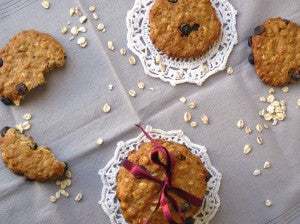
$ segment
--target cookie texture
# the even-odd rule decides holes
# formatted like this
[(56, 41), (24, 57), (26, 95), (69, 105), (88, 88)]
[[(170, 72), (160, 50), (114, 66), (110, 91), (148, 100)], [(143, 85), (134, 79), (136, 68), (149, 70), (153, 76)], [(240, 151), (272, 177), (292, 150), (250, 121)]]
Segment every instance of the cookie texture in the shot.
[(7, 105), (19, 105), (22, 98), (31, 90), (45, 83), (45, 75), (51, 70), (55, 68), (62, 67), (65, 63), (65, 52), (61, 44), (48, 34), (39, 32), (34, 30), (29, 30), (21, 32), (14, 36), (4, 48), (0, 49), (0, 96), (3, 103)]
[(292, 82), (300, 80), (300, 28), (296, 23), (280, 18), (272, 18), (267, 20), (264, 24), (255, 28), (254, 33), (249, 42), (252, 47), (253, 55), (249, 55), (249, 62), (255, 65), (256, 71), (261, 80), (267, 84), (273, 86), (281, 86), (286, 85)]
[(44, 181), (55, 180), (63, 176), (67, 167), (65, 163), (60, 161), (56, 159), (53, 153), (47, 148), (42, 146), (38, 146), (31, 137), (28, 137), (13, 128), (7, 128), (7, 127), (2, 130), (0, 141), (0, 146), (2, 158), (5, 164), (10, 170), (19, 175), (23, 175), (30, 180), (44, 182)]
[[(160, 208), (151, 215), (155, 209), (158, 202), (160, 190), (160, 186), (157, 184), (148, 180), (136, 178), (124, 168), (121, 167), (117, 177), (117, 196), (119, 200), (123, 215), (128, 223), (133, 224), (140, 224), (142, 223), (151, 216), (149, 223), (154, 224), (168, 224), (164, 217)], [(175, 156), (175, 165), (173, 171), (173, 176), (172, 185), (188, 192), (200, 198), (204, 198), (206, 192), (208, 173), (199, 158), (194, 155), (183, 145), (171, 142), (161, 141), (161, 144), (170, 152)], [(150, 156), (152, 149), (151, 143), (145, 143), (140, 145), (138, 150), (134, 151), (128, 156), (128, 160), (135, 164), (143, 166), (153, 175), (154, 175), (162, 180), (165, 176), (162, 168), (152, 162)], [(183, 211), (185, 218), (192, 218), (197, 212), (199, 208), (191, 205), (172, 193), (170, 193), (176, 200)], [(178, 215), (172, 210), (172, 216), (178, 223), (180, 220)]]
[(173, 58), (194, 58), (199, 57), (206, 53), (219, 38), (221, 31), (221, 24), (216, 14), (216, 12), (210, 0), (156, 0), (150, 11), (150, 38), (155, 46), (164, 53)]

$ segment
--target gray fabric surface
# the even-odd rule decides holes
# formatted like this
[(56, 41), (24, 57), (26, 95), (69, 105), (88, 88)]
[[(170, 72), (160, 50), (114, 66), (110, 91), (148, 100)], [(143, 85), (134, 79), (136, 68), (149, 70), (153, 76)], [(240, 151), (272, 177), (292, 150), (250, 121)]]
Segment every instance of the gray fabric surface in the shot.
[[(247, 59), (249, 52), (246, 39), (251, 33), (253, 28), (271, 16), (282, 16), (300, 23), (300, 5), (298, 0), (251, 0), (245, 1), (231, 0), (239, 13), (238, 20), (239, 43), (235, 48), (229, 60), (235, 71), (230, 77), (221, 72), (211, 78), (201, 87), (190, 85), (181, 85), (174, 88), (160, 81), (146, 76), (143, 72), (141, 64), (134, 66), (129, 65), (127, 59), (120, 56), (118, 52), (110, 52), (106, 47), (107, 40), (114, 40), (117, 48), (126, 46), (126, 31), (125, 20), (126, 12), (133, 6), (133, 0), (100, 0), (95, 2), (90, 0), (75, 1), (69, 0), (52, 0), (52, 7), (48, 11), (41, 8), (40, 1), (32, 0), (0, 0), (0, 47), (4, 46), (11, 36), (24, 29), (32, 28), (51, 33), (66, 47), (68, 58), (66, 67), (49, 75), (47, 85), (36, 90), (29, 95), (20, 108), (0, 106), (0, 126), (8, 125), (12, 126), (21, 121), (22, 114), (30, 111), (33, 115), (33, 126), (30, 132), (40, 144), (48, 145), (63, 160), (69, 161), (74, 175), (70, 196), (74, 197), (79, 190), (85, 195), (83, 201), (78, 204), (71, 199), (64, 199), (55, 204), (49, 203), (48, 198), (57, 188), (52, 184), (27, 183), (23, 178), (13, 175), (0, 163), (0, 224), (38, 224), (109, 223), (109, 220), (97, 203), (100, 198), (101, 182), (97, 174), (98, 170), (103, 167), (112, 156), (117, 142), (131, 138), (138, 135), (134, 123), (141, 122), (166, 130), (182, 129), (194, 142), (205, 145), (208, 149), (212, 162), (223, 175), (222, 185), (220, 190), (221, 206), (212, 224), (300, 224), (300, 137), (300, 110), (296, 108), (296, 101), (300, 96), (299, 84), (290, 86), (289, 95), (277, 94), (288, 102), (288, 119), (276, 127), (263, 133), (265, 144), (259, 147), (255, 142), (255, 135), (247, 136), (234, 126), (239, 117), (247, 120), (253, 127), (259, 120), (257, 114), (259, 108), (258, 97), (266, 93), (267, 89), (256, 76), (253, 67), (248, 64)], [(80, 4), (85, 11), (91, 3), (96, 4), (100, 17), (106, 26), (108, 32), (104, 34), (94, 31), (94, 22), (87, 23), (89, 44), (88, 49), (81, 49), (60, 34), (60, 25), (69, 20), (68, 11), (69, 7)], [(199, 101), (199, 108), (193, 112), (199, 121), (201, 113), (207, 113), (211, 120), (211, 125), (194, 129), (185, 124), (182, 119), (185, 109), (178, 100), (181, 95)], [(148, 87), (154, 87), (154, 91), (138, 91), (138, 95), (135, 99), (127, 96), (127, 90), (136, 87), (137, 80), (143, 80)], [(273, 168), (254, 178), (251, 174), (254, 169), (262, 166), (265, 160), (272, 160)], [(255, 145), (254, 153), (247, 157), (242, 156), (242, 148), (246, 142)], [(113, 106), (110, 114), (101, 113), (100, 108), (107, 101)], [(97, 147), (95, 141), (100, 135), (105, 141), (104, 145)], [(263, 201), (268, 198), (275, 204), (270, 208), (266, 208)], [(111, 93), (106, 87), (110, 82), (116, 86)]]

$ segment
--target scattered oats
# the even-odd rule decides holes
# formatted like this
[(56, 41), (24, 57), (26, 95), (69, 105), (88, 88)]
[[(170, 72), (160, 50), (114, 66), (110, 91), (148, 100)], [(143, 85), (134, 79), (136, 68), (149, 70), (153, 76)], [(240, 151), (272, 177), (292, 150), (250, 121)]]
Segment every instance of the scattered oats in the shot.
[(234, 70), (233, 69), (231, 66), (228, 66), (226, 71), (228, 75), (229, 75), (233, 74)]
[(275, 117), (277, 120), (282, 121), (286, 118), (286, 115), (283, 113), (277, 113)]
[(288, 86), (286, 86), (282, 88), (282, 92), (287, 93), (288, 93), (289, 90)]
[(105, 25), (103, 23), (99, 23), (96, 28), (98, 31), (102, 31), (102, 33), (105, 29)]
[(256, 140), (259, 145), (262, 145), (263, 144), (263, 140), (262, 137), (258, 136), (257, 136)]
[(86, 27), (82, 26), (81, 26), (78, 28), (78, 32), (86, 33), (87, 31)]
[(197, 103), (194, 101), (190, 101), (192, 102), (188, 103), (188, 107), (191, 109), (195, 109), (197, 107)]
[(32, 115), (30, 113), (26, 113), (22, 116), (23, 118), (23, 119), (28, 121), (32, 119)]
[(275, 112), (275, 108), (272, 104), (267, 107), (267, 112), (271, 114), (273, 114)]
[(98, 138), (96, 142), (97, 145), (102, 145), (104, 141), (102, 138)]
[(114, 45), (112, 41), (108, 41), (107, 44), (109, 50), (114, 51), (115, 48)]
[(125, 56), (127, 52), (125, 48), (121, 48), (120, 50), (120, 54), (123, 56)]
[(254, 177), (255, 176), (261, 175), (261, 170), (259, 169), (255, 169), (253, 173)]
[(71, 186), (72, 182), (71, 179), (66, 179), (65, 182), (67, 187)]
[(61, 32), (62, 34), (66, 34), (68, 31), (68, 27), (64, 25), (64, 26), (61, 27)]
[(69, 197), (69, 193), (63, 189), (61, 189), (60, 192), (60, 194), (67, 198)]
[(246, 126), (245, 129), (245, 133), (247, 134), (251, 134), (252, 133), (252, 129), (250, 127)]
[(55, 203), (57, 199), (56, 198), (56, 197), (52, 195), (49, 197), (49, 201), (53, 203)]
[(77, 39), (77, 43), (80, 47), (85, 48), (86, 47), (88, 43), (86, 37), (80, 37)]
[(98, 20), (99, 18), (97, 14), (97, 13), (94, 12), (92, 15), (94, 20)]
[(269, 94), (274, 94), (275, 92), (274, 88), (270, 88), (268, 91)]
[(73, 26), (72, 28), (71, 26), (70, 33), (74, 36), (78, 35), (78, 27), (77, 26)]
[(243, 129), (245, 125), (245, 124), (244, 120), (241, 119), (237, 121), (237, 124), (236, 124), (239, 129)]
[(50, 2), (47, 0), (42, 0), (41, 4), (44, 9), (49, 9), (50, 7)]
[(136, 60), (134, 56), (132, 55), (131, 55), (128, 60), (129, 62), (129, 64), (134, 65), (136, 64)]
[(191, 121), (192, 117), (192, 116), (190, 112), (185, 112), (184, 115), (184, 121), (188, 123), (189, 122)]
[(201, 116), (202, 123), (204, 124), (208, 124), (209, 123), (209, 119), (207, 115), (205, 115), (205, 114)]
[(260, 103), (261, 102), (266, 102), (266, 97), (262, 96), (259, 98)]
[(81, 201), (83, 196), (81, 192), (79, 192), (74, 199), (77, 203), (78, 202)]
[(82, 13), (79, 7), (77, 6), (73, 9), (75, 10), (75, 14), (78, 16), (82, 16)]
[(179, 101), (183, 103), (186, 103), (187, 101), (186, 97), (180, 97)]
[(74, 9), (73, 7), (69, 9), (69, 14), (70, 16), (74, 16), (75, 14), (75, 7)]
[(158, 64), (162, 63), (161, 62), (161, 57), (158, 53), (158, 55), (156, 55), (155, 59), (155, 63)]
[(300, 107), (300, 97), (297, 101), (297, 106)]
[(82, 24), (87, 22), (88, 18), (86, 16), (82, 16), (79, 18), (79, 22)]
[(193, 120), (190, 124), (192, 128), (193, 127), (194, 128), (198, 126), (198, 123), (194, 121)]
[(165, 72), (166, 70), (166, 65), (164, 63), (160, 63), (159, 66), (160, 66), (160, 70), (161, 72)]
[(263, 117), (265, 114), (265, 109), (261, 109), (263, 110), (260, 110), (258, 114), (259, 114), (259, 116)]
[(268, 103), (272, 103), (275, 99), (275, 96), (271, 94), (267, 96), (267, 101)]
[(107, 103), (105, 103), (102, 108), (102, 111), (105, 113), (107, 113), (111, 111), (111, 108), (109, 104)]
[(57, 191), (55, 194), (55, 198), (58, 199), (60, 198), (60, 191)]
[(65, 181), (62, 181), (60, 185), (60, 189), (62, 190), (66, 189), (67, 185), (66, 185)]
[(243, 153), (247, 155), (248, 154), (252, 151), (252, 146), (249, 144), (247, 144), (244, 146)]
[(111, 84), (109, 84), (108, 87), (109, 90), (113, 90), (114, 86)]
[(57, 180), (56, 183), (57, 186), (60, 186), (61, 185), (61, 181)]
[(268, 129), (270, 127), (268, 125), (264, 123), (263, 125), (265, 129)]
[(265, 205), (268, 207), (271, 207), (272, 205), (272, 201), (268, 199), (265, 201)]
[(263, 131), (263, 127), (262, 124), (257, 124), (256, 127), (257, 132), (261, 133)]
[(24, 131), (22, 124), (17, 124), (15, 128), (21, 133), (25, 132)]
[(22, 123), (22, 126), (23, 130), (29, 130), (31, 127), (31, 123), (30, 125), (29, 121), (26, 121)]
[(65, 175), (66, 175), (67, 178), (71, 178), (72, 176), (72, 172), (69, 170), (67, 170)]
[(145, 86), (144, 82), (140, 81), (137, 83), (138, 88), (140, 89), (144, 89), (145, 87)]
[(129, 95), (133, 97), (137, 97), (135, 96), (137, 95), (135, 90), (134, 89), (130, 89), (128, 92)]
[(96, 9), (96, 7), (94, 5), (90, 5), (92, 6), (89, 6), (89, 10), (90, 12), (94, 12)]
[(271, 114), (267, 113), (266, 113), (263, 115), (265, 120), (268, 121), (272, 120), (272, 118), (273, 118)]
[(271, 162), (269, 161), (265, 161), (263, 168), (266, 169), (272, 168), (271, 167)]

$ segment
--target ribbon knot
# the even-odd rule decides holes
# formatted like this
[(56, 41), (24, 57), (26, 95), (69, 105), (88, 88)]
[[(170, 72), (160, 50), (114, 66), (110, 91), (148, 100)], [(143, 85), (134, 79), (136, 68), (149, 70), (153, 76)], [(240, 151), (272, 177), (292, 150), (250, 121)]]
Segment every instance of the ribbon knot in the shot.
[[(144, 167), (134, 164), (128, 160), (123, 161), (123, 167), (129, 171), (135, 178), (140, 179), (146, 179), (154, 182), (160, 185), (161, 189), (158, 203), (155, 209), (151, 214), (151, 215), (145, 223), (148, 224), (150, 219), (156, 210), (157, 211), (160, 207), (165, 218), (169, 224), (179, 224), (172, 218), (170, 206), (171, 204), (174, 210), (179, 216), (182, 221), (179, 223), (184, 223), (184, 216), (182, 211), (176, 200), (168, 193), (171, 192), (175, 194), (181, 198), (195, 206), (201, 207), (203, 200), (185, 191), (178, 188), (172, 186), (172, 173), (175, 162), (171, 153), (156, 140), (154, 140), (140, 125), (135, 125), (140, 128), (147, 138), (150, 140), (153, 147), (150, 158), (153, 163), (163, 168), (166, 177), (162, 180), (154, 176), (147, 170)], [(164, 160), (163, 162), (160, 158), (160, 154)]]

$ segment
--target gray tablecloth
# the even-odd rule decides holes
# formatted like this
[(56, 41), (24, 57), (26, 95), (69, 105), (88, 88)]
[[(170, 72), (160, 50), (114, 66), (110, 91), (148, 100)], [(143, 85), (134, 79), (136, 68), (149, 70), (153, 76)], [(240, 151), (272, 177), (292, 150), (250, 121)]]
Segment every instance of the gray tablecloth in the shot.
[[(234, 74), (229, 76), (222, 72), (212, 77), (201, 87), (193, 85), (181, 85), (174, 88), (167, 84), (145, 75), (140, 62), (135, 66), (129, 65), (127, 59), (114, 52), (109, 51), (106, 46), (108, 40), (113, 40), (117, 48), (126, 46), (126, 30), (125, 21), (126, 13), (133, 5), (133, 0), (104, 0), (92, 1), (52, 0), (50, 10), (44, 10), (38, 0), (0, 0), (0, 47), (4, 46), (11, 36), (22, 30), (32, 28), (51, 33), (65, 46), (68, 57), (66, 68), (49, 74), (47, 85), (36, 90), (29, 95), (20, 108), (0, 106), (0, 126), (12, 126), (21, 121), (22, 114), (29, 112), (33, 114), (33, 125), (30, 132), (40, 144), (48, 145), (60, 159), (69, 161), (73, 173), (72, 198), (80, 191), (84, 193), (84, 200), (79, 204), (70, 199), (62, 199), (55, 204), (49, 203), (48, 198), (57, 188), (52, 184), (43, 184), (27, 182), (22, 178), (11, 174), (0, 161), (0, 224), (37, 224), (109, 223), (109, 219), (98, 205), (102, 184), (97, 173), (112, 156), (117, 142), (131, 138), (138, 135), (134, 123), (141, 122), (166, 130), (181, 129), (195, 142), (207, 146), (212, 163), (224, 174), (220, 192), (221, 206), (212, 224), (300, 224), (300, 137), (300, 111), (296, 106), (296, 102), (300, 95), (299, 85), (292, 85), (288, 94), (279, 93), (278, 97), (288, 102), (288, 118), (278, 126), (264, 132), (263, 136), (265, 144), (259, 147), (255, 142), (255, 134), (248, 137), (234, 126), (239, 118), (245, 118), (253, 129), (259, 119), (257, 113), (261, 105), (258, 101), (258, 97), (266, 94), (267, 89), (256, 76), (253, 68), (247, 61), (248, 53), (247, 38), (255, 26), (272, 16), (282, 16), (300, 23), (300, 2), (296, 0), (250, 0), (246, 1), (232, 0), (233, 4), (239, 12), (238, 21), (239, 44), (235, 47), (229, 61), (234, 68)], [(68, 11), (71, 6), (80, 5), (85, 11), (90, 4), (96, 4), (101, 20), (107, 25), (107, 32), (103, 34), (95, 31), (95, 23), (91, 20), (87, 23), (89, 46), (85, 49), (80, 49), (76, 44), (60, 34), (60, 26), (70, 20), (74, 22), (75, 18), (69, 18)], [(199, 121), (201, 113), (206, 113), (210, 118), (211, 124), (193, 129), (183, 122), (183, 114), (186, 109), (178, 100), (182, 95), (199, 102), (199, 108), (192, 112)], [(137, 80), (143, 80), (148, 88), (153, 86), (154, 90), (137, 91), (138, 95), (135, 99), (127, 95), (127, 90), (136, 87)], [(253, 177), (252, 172), (256, 167), (261, 167), (266, 160), (272, 161), (273, 167), (258, 177)], [(248, 157), (243, 156), (242, 149), (246, 142), (255, 145), (254, 152)], [(112, 112), (104, 115), (101, 111), (101, 107), (106, 101), (112, 105)], [(271, 199), (274, 203), (270, 209), (264, 205), (264, 199)], [(104, 140), (103, 146), (97, 146), (95, 141), (100, 135)], [(116, 87), (112, 92), (106, 88), (110, 82)]]

